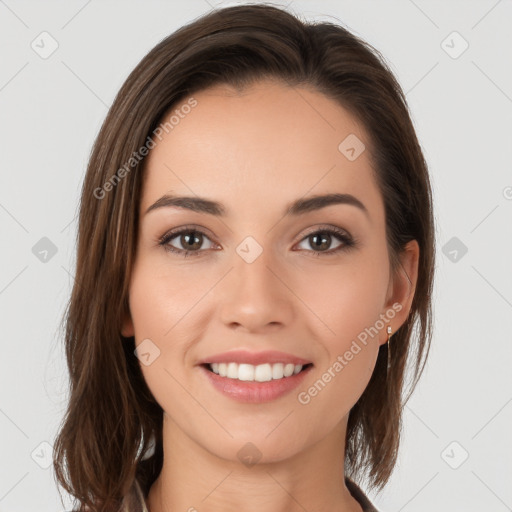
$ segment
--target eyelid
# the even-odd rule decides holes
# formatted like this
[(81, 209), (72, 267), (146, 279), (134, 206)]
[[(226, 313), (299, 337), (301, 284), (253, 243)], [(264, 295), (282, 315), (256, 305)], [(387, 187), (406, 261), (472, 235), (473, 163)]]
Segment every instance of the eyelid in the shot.
[(327, 224), (319, 224), (321, 225), (316, 225), (309, 228), (306, 231), (299, 240), (300, 241), (309, 236), (318, 232), (330, 231), (335, 232), (348, 238), (353, 238), (351, 234), (346, 230), (342, 228), (333, 225)]
[(213, 241), (215, 237), (212, 234), (208, 229), (202, 226), (194, 224), (187, 224), (182, 226), (168, 230), (161, 236), (156, 239), (161, 242), (164, 239), (171, 237), (171, 236), (180, 234), (184, 232), (190, 232), (194, 231), (202, 234), (207, 236), (211, 240)]

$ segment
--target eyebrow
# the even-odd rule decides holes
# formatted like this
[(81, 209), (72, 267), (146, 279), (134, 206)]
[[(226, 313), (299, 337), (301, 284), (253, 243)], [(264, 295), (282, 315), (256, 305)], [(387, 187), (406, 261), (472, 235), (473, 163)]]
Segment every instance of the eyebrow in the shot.
[[(363, 203), (353, 195), (348, 194), (332, 193), (333, 194), (317, 195), (298, 199), (287, 205), (282, 216), (291, 215), (296, 216), (337, 204), (344, 204), (356, 207), (369, 216), (369, 212)], [(185, 209), (200, 213), (204, 213), (220, 217), (226, 217), (226, 211), (224, 207), (221, 203), (208, 199), (195, 196), (177, 196), (169, 194), (165, 194), (160, 198), (146, 210), (145, 214), (157, 209), (165, 207), (176, 207)]]

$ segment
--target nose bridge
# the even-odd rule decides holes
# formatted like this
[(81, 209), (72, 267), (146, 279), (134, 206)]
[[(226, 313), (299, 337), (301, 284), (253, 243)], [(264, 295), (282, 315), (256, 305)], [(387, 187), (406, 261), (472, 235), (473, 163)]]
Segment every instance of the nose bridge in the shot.
[(278, 264), (271, 248), (265, 248), (252, 237), (246, 237), (236, 248), (233, 258), (233, 267), (222, 293), (221, 314), (223, 322), (228, 325), (238, 324), (245, 327), (249, 330), (256, 330), (271, 324), (285, 324), (291, 320), (293, 306), (291, 302), (292, 296), (286, 287), (276, 275), (280, 273)]

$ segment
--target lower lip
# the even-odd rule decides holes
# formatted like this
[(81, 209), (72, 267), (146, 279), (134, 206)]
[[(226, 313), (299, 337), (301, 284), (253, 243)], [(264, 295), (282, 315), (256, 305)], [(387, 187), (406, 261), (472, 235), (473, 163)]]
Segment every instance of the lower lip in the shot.
[(206, 375), (212, 385), (224, 395), (236, 401), (247, 403), (260, 403), (269, 402), (278, 398), (290, 392), (298, 386), (312, 367), (311, 365), (297, 374), (284, 378), (264, 382), (248, 381), (242, 381), (235, 379), (223, 377), (202, 366), (200, 368)]

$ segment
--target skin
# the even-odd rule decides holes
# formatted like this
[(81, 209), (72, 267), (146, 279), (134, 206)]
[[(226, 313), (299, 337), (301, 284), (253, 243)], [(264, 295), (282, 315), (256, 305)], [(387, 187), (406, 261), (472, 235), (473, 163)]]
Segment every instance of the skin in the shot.
[[(369, 159), (370, 142), (361, 124), (342, 107), (316, 91), (263, 80), (239, 92), (223, 84), (193, 95), (199, 104), (156, 144), (148, 157), (140, 210), (139, 239), (129, 292), (130, 316), (123, 321), (122, 335), (135, 337), (137, 346), (148, 337), (161, 353), (149, 366), (140, 365), (150, 390), (164, 410), (164, 465), (148, 496), (150, 512), (177, 510), (298, 512), (302, 511), (362, 511), (343, 483), (344, 442), (349, 411), (365, 390), (374, 368), (380, 345), (388, 341), (385, 326), (306, 406), (299, 403), (296, 395), (312, 386), (357, 337), (397, 303), (403, 307), (388, 323), (395, 332), (408, 317), (416, 283), (419, 249), (416, 240), (409, 243), (401, 256), (403, 271), (391, 276), (385, 232), (384, 204)], [(197, 364), (203, 358), (238, 347), (252, 351), (279, 350), (313, 361), (314, 367), (299, 388), (267, 404), (242, 404), (224, 396), (209, 384)], [(350, 204), (333, 205), (297, 216), (283, 216), (284, 207), (300, 197), (335, 192), (353, 194), (367, 207), (368, 215)], [(146, 209), (165, 193), (205, 197), (222, 203), (228, 212), (224, 218), (175, 207), (159, 208), (145, 214)], [(166, 251), (157, 241), (169, 230), (191, 224), (205, 233), (199, 255), (184, 256)], [(343, 243), (333, 236), (322, 254), (311, 241), (310, 234), (323, 225), (342, 228), (358, 241), (354, 247), (331, 253)], [(337, 148), (348, 134), (355, 134), (368, 149), (351, 162)], [(248, 235), (254, 238), (264, 251), (249, 265), (235, 250)], [(261, 452), (261, 460), (250, 468), (241, 463), (236, 453), (249, 441)], [(169, 244), (183, 250), (185, 241), (178, 235)]]

